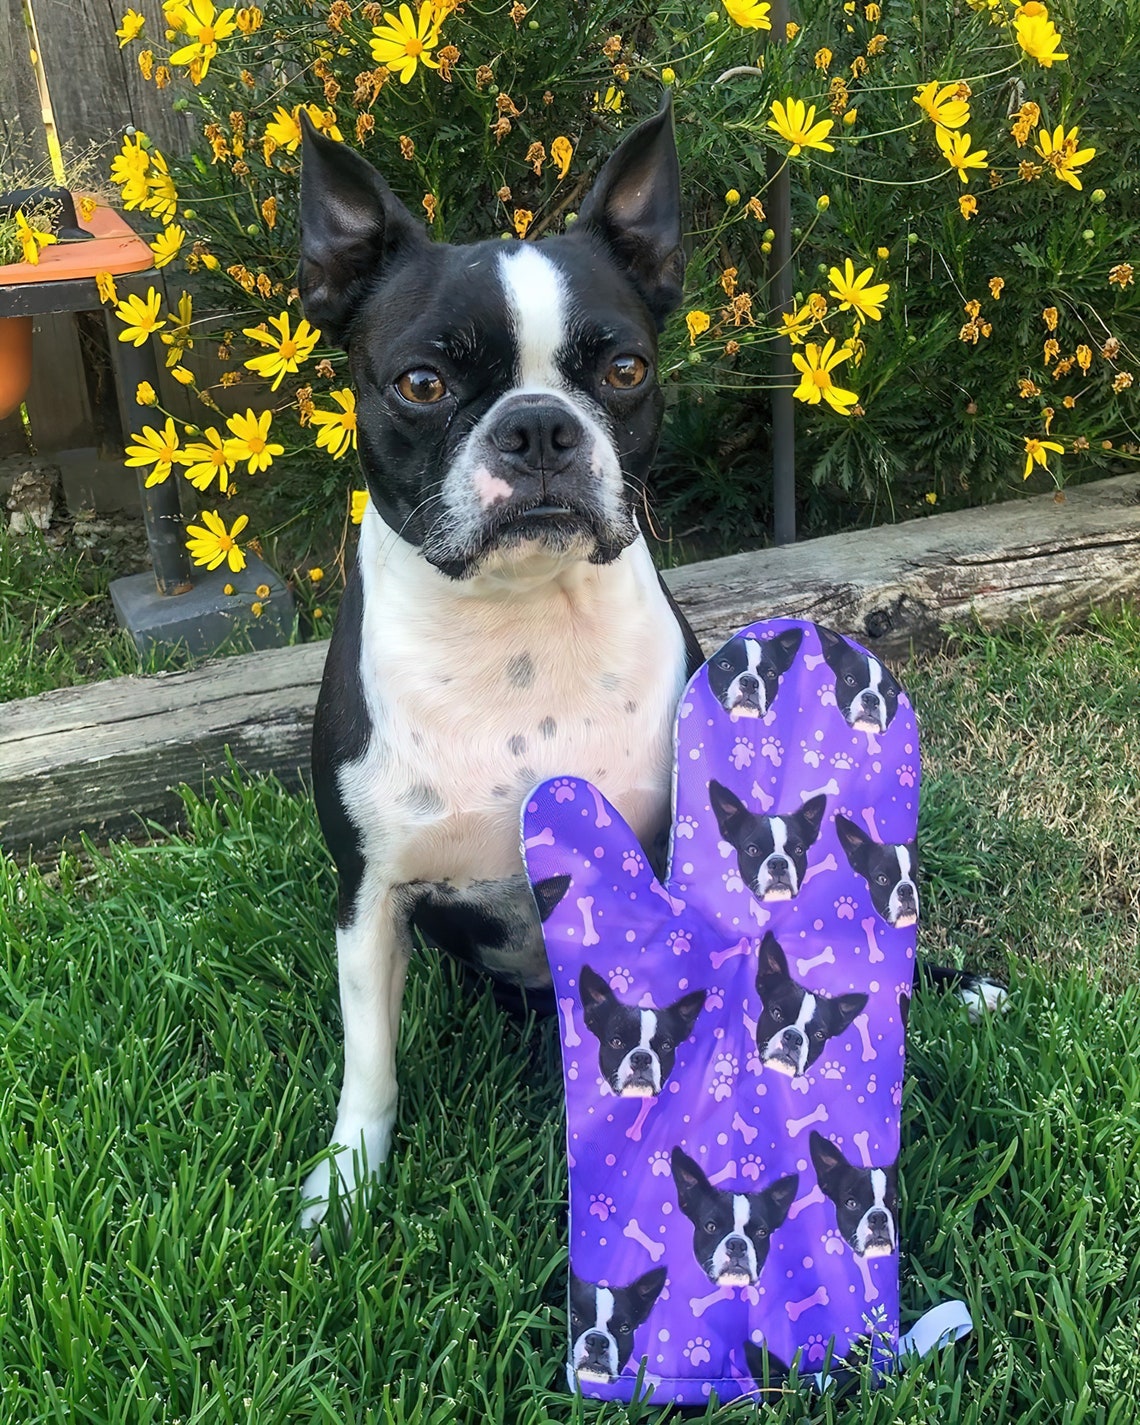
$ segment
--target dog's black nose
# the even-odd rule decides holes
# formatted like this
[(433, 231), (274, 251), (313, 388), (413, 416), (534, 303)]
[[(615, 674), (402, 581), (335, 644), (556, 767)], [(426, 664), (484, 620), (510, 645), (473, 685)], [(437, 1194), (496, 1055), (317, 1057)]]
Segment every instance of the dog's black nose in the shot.
[(757, 692), (759, 688), (759, 681), (753, 674), (741, 674), (739, 680), (740, 691), (753, 693)]
[(603, 1358), (608, 1354), (609, 1344), (609, 1338), (601, 1333), (594, 1331), (587, 1333), (584, 1343), (589, 1358)]
[(630, 1057), (630, 1066), (634, 1071), (643, 1072), (648, 1071), (652, 1064), (652, 1057), (650, 1053), (641, 1049), (632, 1053)]
[(787, 873), (788, 867), (788, 863), (785, 857), (777, 856), (770, 856), (767, 863), (769, 871), (772, 876), (779, 876)]
[(783, 1030), (783, 1040), (786, 1048), (798, 1049), (803, 1044), (803, 1036), (800, 1030), (793, 1026), (789, 1026)]
[(915, 886), (909, 882), (901, 882), (897, 888), (897, 893), (900, 901), (914, 901), (916, 894)]
[(490, 432), (490, 440), (505, 459), (505, 463), (520, 473), (555, 473), (567, 465), (582, 443), (585, 435), (584, 427), (571, 409), (563, 402), (544, 397), (518, 397), (506, 406)]
[(886, 1212), (882, 1210), (874, 1210), (868, 1214), (867, 1221), (869, 1226), (872, 1231), (885, 1230), (888, 1225), (888, 1217)]
[(733, 1259), (744, 1258), (747, 1254), (747, 1244), (742, 1237), (732, 1236), (727, 1239), (724, 1243), (725, 1252), (728, 1257)]

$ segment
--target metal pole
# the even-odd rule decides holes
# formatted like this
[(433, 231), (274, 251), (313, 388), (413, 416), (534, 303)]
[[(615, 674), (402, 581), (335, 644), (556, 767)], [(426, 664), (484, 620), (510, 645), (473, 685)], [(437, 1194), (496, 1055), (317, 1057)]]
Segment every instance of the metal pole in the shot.
[[(772, 397), (773, 511), (773, 538), (777, 545), (792, 543), (796, 536), (795, 505), (795, 406), (793, 392), (796, 381), (790, 337), (777, 336), (772, 343), (772, 371), (774, 378)], [(770, 318), (778, 322), (793, 303), (792, 241), (790, 168), (784, 154), (770, 148), (768, 161), (769, 189), (768, 219), (775, 234), (772, 248), (769, 286)], [(788, 0), (773, 0), (771, 12), (772, 30), (768, 43), (785, 44), (788, 18)]]
[[(146, 488), (144, 471), (139, 472), (139, 488), (146, 533), (157, 589), (160, 595), (171, 596), (189, 592), (193, 584), (180, 507), (177, 472), (172, 472), (163, 483)], [(159, 387), (158, 369), (151, 338), (139, 347), (118, 341), (118, 328), (113, 319), (113, 308), (106, 307), (108, 331), (124, 422), (129, 430), (143, 408), (136, 405), (135, 393), (139, 383), (146, 381), (157, 391)], [(143, 296), (147, 284), (121, 277), (115, 279), (119, 288), (125, 291), (136, 290)]]

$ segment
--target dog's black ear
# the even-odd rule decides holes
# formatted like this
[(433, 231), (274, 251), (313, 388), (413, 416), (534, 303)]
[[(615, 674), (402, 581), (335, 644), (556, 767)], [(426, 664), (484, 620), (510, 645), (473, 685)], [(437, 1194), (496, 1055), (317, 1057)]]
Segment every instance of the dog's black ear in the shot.
[(838, 1034), (847, 1028), (866, 1006), (869, 995), (862, 993), (847, 993), (831, 999), (827, 1002), (832, 1012), (832, 1018), (835, 1026), (831, 1033)]
[(667, 1271), (666, 1267), (659, 1267), (644, 1274), (627, 1288), (637, 1305), (638, 1320), (636, 1324), (641, 1324), (648, 1316), (666, 1281)]
[(671, 1155), (671, 1167), (681, 1209), (686, 1215), (690, 1215), (694, 1198), (703, 1192), (709, 1190), (708, 1179), (695, 1161), (686, 1155), (679, 1146), (675, 1146)]
[(305, 314), (331, 344), (343, 345), (355, 310), (368, 283), (401, 247), (428, 242), (423, 228), (399, 200), (371, 164), (347, 145), (318, 133), (302, 107), (299, 117), (302, 130), (301, 208), (301, 249), (297, 281)]
[(571, 875), (565, 874), (547, 878), (532, 884), (532, 892), (537, 905), (541, 921), (545, 922), (564, 898), (571, 882)]
[(756, 984), (758, 992), (763, 996), (765, 992), (764, 987), (767, 982), (788, 978), (789, 974), (786, 956), (773, 932), (767, 930), (762, 940), (759, 952)]
[(573, 232), (583, 231), (600, 236), (635, 285), (659, 327), (681, 300), (684, 265), (682, 246), (681, 188), (671, 101), (668, 95), (657, 114), (632, 130), (605, 163), (581, 207)]
[(780, 673), (787, 671), (795, 657), (803, 638), (803, 629), (787, 629), (767, 641), (767, 651), (774, 665)]
[(792, 1174), (782, 1178), (765, 1190), (765, 1195), (776, 1217), (771, 1223), (772, 1228), (780, 1226), (785, 1219), (795, 1196), (799, 1179), (798, 1174)]
[(733, 838), (733, 833), (741, 821), (748, 813), (744, 803), (732, 792), (714, 779), (709, 782), (709, 791), (710, 805), (716, 817), (719, 831), (723, 840), (731, 842)]
[(911, 995), (905, 992), (901, 992), (898, 999), (900, 1014), (904, 1031), (905, 1032), (908, 1027), (911, 1002)]
[(827, 1193), (827, 1182), (836, 1171), (846, 1166), (847, 1162), (841, 1150), (828, 1139), (813, 1129), (810, 1135), (809, 1144), (810, 1153), (821, 1188)]
[(855, 859), (872, 840), (857, 824), (842, 814), (837, 814), (835, 818), (836, 831), (841, 845), (849, 861), (854, 864)]
[(579, 993), (587, 1025), (593, 1031), (598, 1012), (616, 1002), (616, 997), (603, 977), (591, 969), (588, 965), (584, 965), (579, 976)]
[(822, 651), (826, 659), (830, 663), (832, 658), (842, 653), (848, 646), (843, 638), (832, 630), (820, 625), (815, 625), (816, 631), (819, 637)]
[(826, 806), (826, 795), (820, 794), (803, 803), (798, 814), (804, 824), (812, 834), (812, 842), (818, 837)]
[(689, 1036), (695, 1023), (705, 1004), (708, 991), (698, 990), (689, 993), (671, 1005), (668, 1009), (676, 1015), (684, 1032), (677, 1035), (678, 1042), (681, 1042)]

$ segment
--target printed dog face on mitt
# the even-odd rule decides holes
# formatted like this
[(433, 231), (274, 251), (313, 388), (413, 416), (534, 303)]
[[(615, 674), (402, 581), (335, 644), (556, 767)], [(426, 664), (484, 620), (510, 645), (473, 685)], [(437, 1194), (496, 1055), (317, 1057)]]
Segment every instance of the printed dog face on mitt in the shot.
[(771, 1233), (784, 1223), (798, 1184), (798, 1173), (783, 1177), (762, 1192), (745, 1194), (715, 1189), (698, 1164), (677, 1146), (671, 1153), (672, 1172), (681, 1210), (694, 1226), (693, 1251), (698, 1264), (712, 1282), (722, 1286), (754, 1286), (768, 1255)]
[(572, 1346), (571, 1359), (578, 1378), (584, 1382), (608, 1383), (617, 1378), (631, 1357), (636, 1330), (648, 1317), (666, 1281), (666, 1269), (662, 1267), (646, 1273), (626, 1287), (604, 1287), (570, 1273), (570, 1327)]
[(873, 656), (853, 646), (832, 630), (816, 625), (825, 661), (835, 674), (835, 691), (836, 703), (849, 725), (856, 730), (876, 734), (885, 732), (897, 712), (900, 687), (889, 671)]
[(741, 878), (755, 897), (765, 902), (790, 900), (799, 892), (807, 866), (807, 852), (818, 838), (826, 806), (826, 796), (818, 795), (805, 802), (798, 812), (789, 815), (767, 816), (752, 813), (736, 795), (717, 781), (709, 782), (710, 805), (716, 817), (720, 837), (736, 849)]
[(763, 1065), (789, 1077), (800, 1077), (819, 1058), (828, 1040), (846, 1030), (867, 1004), (868, 996), (863, 993), (848, 993), (831, 998), (812, 991), (792, 980), (784, 952), (771, 931), (765, 933), (760, 948), (756, 985), (763, 1007), (757, 1026), (757, 1045)]
[(759, 718), (770, 709), (779, 689), (780, 677), (791, 665), (803, 638), (803, 629), (789, 629), (763, 641), (743, 634), (734, 636), (713, 655), (708, 664), (709, 687), (734, 721), (743, 718)]
[(898, 1247), (895, 1215), (897, 1196), (897, 1161), (884, 1168), (855, 1166), (848, 1161), (836, 1144), (813, 1130), (810, 1137), (810, 1151), (820, 1188), (835, 1206), (838, 1230), (859, 1257), (872, 1258), (891, 1255)]
[(915, 880), (918, 868), (918, 842), (900, 844), (878, 843), (844, 815), (836, 815), (835, 826), (841, 846), (852, 869), (867, 882), (876, 911), (889, 924), (898, 928), (908, 928), (916, 924), (919, 916), (918, 892)]
[(578, 985), (586, 1026), (599, 1040), (599, 1068), (610, 1089), (619, 1096), (647, 1098), (657, 1096), (674, 1068), (677, 1047), (689, 1037), (706, 1000), (706, 990), (693, 991), (662, 1010), (621, 1004), (605, 980), (588, 966), (583, 966)]

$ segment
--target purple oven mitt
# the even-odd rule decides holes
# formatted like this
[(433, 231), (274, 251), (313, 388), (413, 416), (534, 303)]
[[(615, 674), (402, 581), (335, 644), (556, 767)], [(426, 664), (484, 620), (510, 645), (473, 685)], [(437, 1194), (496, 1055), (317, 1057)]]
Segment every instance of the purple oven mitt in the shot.
[(753, 625), (729, 640), (691, 680), (679, 708), (669, 877), (660, 884), (624, 819), (588, 781), (561, 777), (538, 786), (523, 812), (524, 855), (540, 909), (559, 1007), (570, 1174), (570, 1384), (588, 1396), (629, 1401), (638, 1385), (658, 1403), (703, 1404), (713, 1390), (722, 1401), (781, 1383), (792, 1365), (805, 1376), (866, 1362), (880, 1370), (892, 1367), (899, 1347), (897, 1172), (905, 1022), (912, 984), (917, 917), (918, 736), (911, 704), (891, 674), (860, 646), (811, 623), (781, 619)]

